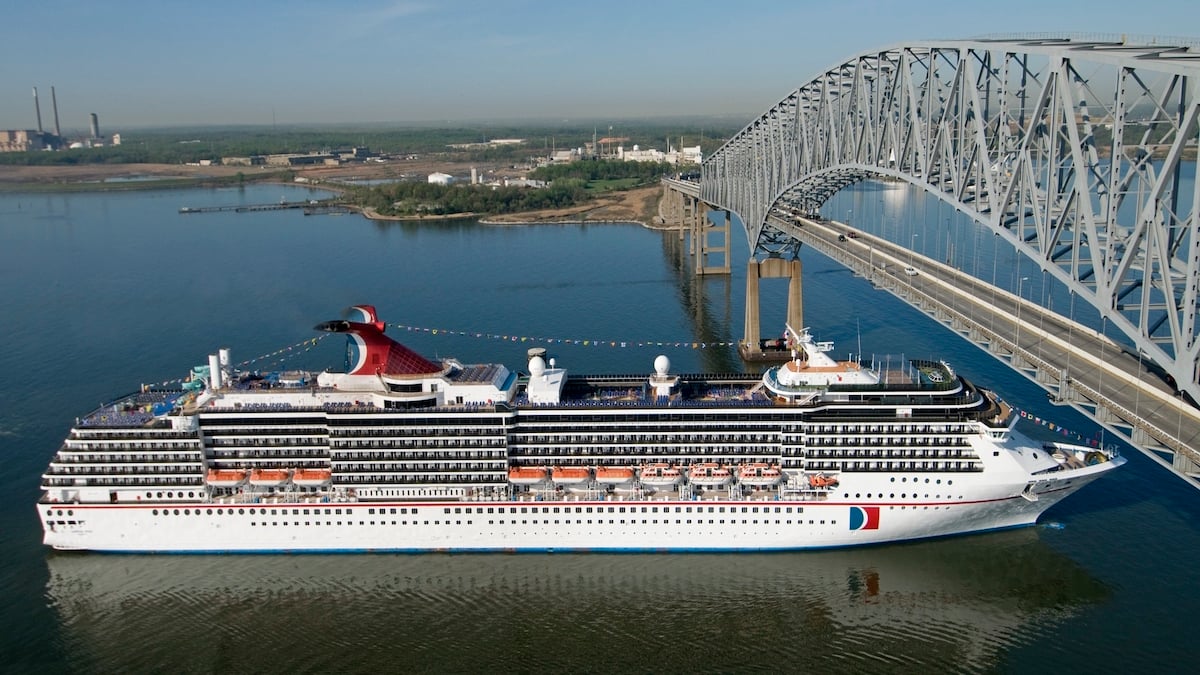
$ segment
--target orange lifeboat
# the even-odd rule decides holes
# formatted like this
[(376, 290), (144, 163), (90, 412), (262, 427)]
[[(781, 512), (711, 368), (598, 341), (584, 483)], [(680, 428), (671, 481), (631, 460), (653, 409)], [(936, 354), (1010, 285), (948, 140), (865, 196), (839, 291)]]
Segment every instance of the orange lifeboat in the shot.
[(209, 486), (216, 487), (236, 487), (246, 480), (247, 471), (240, 469), (210, 469), (207, 473), (206, 481)]
[(591, 472), (589, 468), (583, 467), (561, 467), (555, 466), (551, 471), (551, 477), (554, 483), (564, 485), (577, 485), (588, 481), (591, 477)]
[(641, 483), (646, 487), (666, 488), (673, 487), (682, 481), (683, 475), (680, 469), (665, 463), (653, 463), (642, 466), (639, 472)]
[(717, 487), (729, 484), (733, 477), (729, 469), (717, 463), (709, 462), (702, 462), (691, 466), (688, 472), (689, 481), (694, 485), (710, 487)]
[(830, 489), (839, 486), (839, 481), (837, 477), (824, 474), (825, 473), (808, 474), (809, 487), (816, 489)]
[(596, 482), (607, 485), (620, 485), (632, 482), (634, 477), (634, 469), (631, 467), (610, 467), (600, 466), (595, 469)]
[(289, 471), (285, 469), (255, 469), (251, 471), (249, 479), (251, 485), (271, 487), (282, 485), (289, 479), (290, 475)]
[(298, 469), (293, 473), (292, 478), (293, 483), (298, 486), (311, 487), (317, 487), (329, 484), (331, 479), (331, 469), (309, 468), (311, 469)]
[(516, 485), (531, 485), (543, 482), (547, 476), (547, 469), (544, 467), (533, 467), (515, 466), (508, 469), (508, 478), (510, 483)]
[(757, 462), (745, 464), (739, 467), (737, 473), (738, 481), (744, 485), (759, 487), (771, 486), (779, 483), (782, 478), (782, 474), (779, 467)]

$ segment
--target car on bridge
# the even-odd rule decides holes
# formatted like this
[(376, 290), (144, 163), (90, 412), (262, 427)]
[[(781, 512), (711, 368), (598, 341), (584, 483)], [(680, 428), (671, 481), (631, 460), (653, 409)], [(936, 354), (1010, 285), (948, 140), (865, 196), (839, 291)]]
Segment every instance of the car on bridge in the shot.
[(904, 268), (904, 273), (909, 276), (918, 276), (918, 270), (912, 266), (908, 266)]

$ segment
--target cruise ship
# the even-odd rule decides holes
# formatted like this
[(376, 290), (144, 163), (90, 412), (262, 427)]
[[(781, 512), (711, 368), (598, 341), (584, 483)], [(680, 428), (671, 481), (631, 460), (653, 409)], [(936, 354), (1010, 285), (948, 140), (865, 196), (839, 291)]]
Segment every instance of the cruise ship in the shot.
[(387, 336), (374, 306), (361, 305), (315, 329), (347, 336), (344, 370), (256, 372), (234, 369), (228, 348), (211, 355), (178, 389), (142, 388), (79, 418), (43, 475), (38, 509), (46, 544), (56, 549), (125, 552), (726, 551), (818, 549), (895, 542), (1033, 525), (1047, 508), (1126, 461), (1112, 449), (1033, 441), (1015, 429), (1020, 413), (994, 393), (963, 378), (944, 362), (925, 360), (834, 360), (831, 343), (815, 341), (808, 330), (787, 328), (791, 359), (760, 374), (689, 375), (672, 373), (668, 358), (660, 355), (639, 375), (571, 376), (541, 349), (531, 349), (525, 373), (501, 365), (429, 360)]

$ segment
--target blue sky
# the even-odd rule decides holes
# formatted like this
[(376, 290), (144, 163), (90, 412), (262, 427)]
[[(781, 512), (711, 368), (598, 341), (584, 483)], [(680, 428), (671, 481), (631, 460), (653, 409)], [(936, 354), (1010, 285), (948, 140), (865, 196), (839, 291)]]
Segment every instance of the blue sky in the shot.
[(39, 87), (44, 128), (53, 129), (49, 86), (56, 87), (63, 130), (86, 128), (88, 112), (98, 113), (103, 134), (146, 125), (396, 122), (435, 120), (596, 119), (685, 115), (754, 116), (818, 73), (858, 53), (914, 39), (969, 37), (987, 33), (1057, 31), (1200, 36), (1200, 4), (1192, 0), (1159, 0), (1145, 4), (1096, 0), (1076, 4), (1055, 0), (881, 2), (873, 0), (693, 2), (662, 1), (422, 0), (313, 1), (309, 0), (92, 1), (30, 0), (7, 4), (0, 48), (0, 128), (35, 128), (31, 87)]

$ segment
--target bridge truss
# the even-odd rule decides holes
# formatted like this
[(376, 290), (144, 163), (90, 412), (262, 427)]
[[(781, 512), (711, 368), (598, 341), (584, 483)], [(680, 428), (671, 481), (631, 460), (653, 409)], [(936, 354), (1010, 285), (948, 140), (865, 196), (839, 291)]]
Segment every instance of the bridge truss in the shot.
[(859, 55), (820, 74), (759, 116), (704, 162), (699, 193), (705, 202), (738, 212), (744, 222), (752, 251), (759, 255), (795, 255), (798, 243), (768, 222), (767, 213), (781, 197), (812, 213), (842, 188), (869, 177), (892, 177), (923, 188), (989, 228), (1095, 308), (1200, 402), (1197, 300), (1200, 295), (1200, 237), (1197, 232), (1200, 197), (1195, 168), (1200, 110), (1200, 43), (1136, 44), (1120, 39), (1047, 38), (912, 42)]

